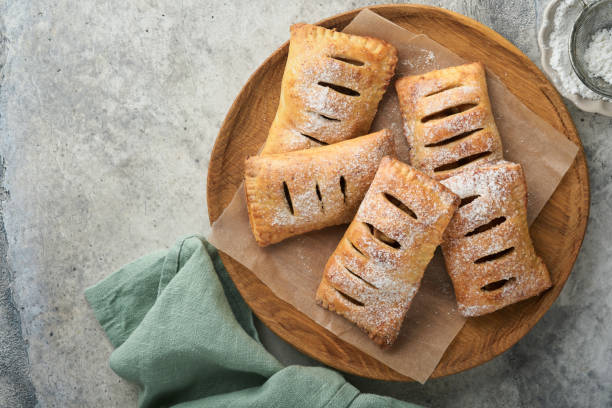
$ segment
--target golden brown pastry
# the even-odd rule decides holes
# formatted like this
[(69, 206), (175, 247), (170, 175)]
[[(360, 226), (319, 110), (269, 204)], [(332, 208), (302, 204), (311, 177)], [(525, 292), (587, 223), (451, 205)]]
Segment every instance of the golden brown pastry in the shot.
[(351, 35), (308, 24), (296, 24), (291, 27), (289, 52), (282, 82), (279, 106), (262, 153), (267, 154), (300, 150), (322, 145), (331, 144), (368, 133), (379, 103), (393, 75), (397, 61), (397, 50), (392, 46), (380, 39)]
[(503, 159), (502, 143), (494, 120), (488, 95), (484, 66), (480, 63), (472, 63), (430, 72), (422, 75), (403, 77), (395, 83), (404, 122), (404, 133), (411, 148), (410, 153), (411, 164), (416, 168), (439, 180), (449, 177), (465, 169)]
[(466, 316), (480, 316), (536, 295), (552, 286), (549, 273), (541, 258), (535, 253), (529, 233), (526, 212), (527, 195), (525, 179), (520, 165), (504, 161), (465, 171), (441, 182), (463, 199), (445, 233), (442, 247), (447, 269), (452, 280), (460, 312)]
[(386, 157), (382, 161), (374, 179), (355, 217), (338, 246), (327, 263), (322, 280), (316, 294), (317, 301), (320, 305), (345, 317), (367, 332), (370, 338), (382, 347), (388, 347), (395, 342), (406, 313), (419, 286), (425, 269), (442, 239), (443, 233), (459, 203), (459, 198), (441, 184), (398, 160)]
[(255, 238), (259, 245), (264, 246), (275, 243), (292, 236), (326, 227), (350, 222), (353, 217), (369, 186), (383, 156), (395, 154), (392, 134), (387, 129), (333, 145), (293, 152), (247, 158), (245, 174), (245, 190), (250, 222)]

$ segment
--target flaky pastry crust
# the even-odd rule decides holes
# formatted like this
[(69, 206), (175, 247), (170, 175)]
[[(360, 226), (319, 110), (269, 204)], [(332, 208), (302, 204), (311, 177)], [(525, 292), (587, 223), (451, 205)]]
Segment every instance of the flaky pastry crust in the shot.
[(375, 133), (331, 145), (293, 152), (256, 156), (247, 159), (245, 173), (245, 192), (251, 227), (255, 238), (261, 247), (279, 242), (289, 237), (335, 225), (347, 223), (351, 221), (370, 184), (383, 157), (394, 154), (394, 146), (392, 133), (385, 129)]
[(463, 170), (503, 159), (502, 144), (491, 109), (487, 88), (484, 66), (478, 62), (430, 72), (426, 74), (404, 77), (395, 83), (404, 122), (404, 132), (410, 147), (410, 160), (414, 167), (439, 180), (449, 177)]
[(509, 305), (536, 295), (552, 286), (549, 273), (543, 261), (536, 255), (529, 233), (526, 211), (527, 191), (522, 167), (518, 164), (503, 161), (499, 163), (465, 171), (441, 182), (462, 199), (462, 204), (455, 214), (445, 233), (442, 248), (447, 270), (452, 280), (460, 313), (466, 316), (477, 316), (489, 313)]
[(459, 198), (438, 182), (398, 160), (386, 157), (382, 161), (374, 179), (357, 213), (338, 246), (328, 261), (315, 297), (320, 305), (343, 316), (363, 329), (373, 341), (383, 347), (391, 346), (398, 336), (402, 322), (418, 289), (425, 269), (442, 239), (443, 233), (459, 203)]
[(269, 154), (300, 150), (327, 144), (331, 144), (368, 133), (379, 103), (394, 73), (397, 60), (397, 51), (393, 46), (379, 39), (346, 34), (310, 24), (296, 24), (291, 27), (291, 35), (288, 57), (282, 81), (279, 106), (261, 154)]

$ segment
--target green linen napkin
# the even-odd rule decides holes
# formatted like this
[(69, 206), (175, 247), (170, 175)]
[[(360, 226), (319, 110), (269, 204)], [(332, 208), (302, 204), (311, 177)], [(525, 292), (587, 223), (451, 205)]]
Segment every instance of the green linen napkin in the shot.
[(229, 278), (216, 250), (202, 237), (190, 236), (180, 240), (171, 250), (152, 253), (126, 266), (86, 291), (85, 295), (97, 318), (116, 350), (110, 356), (110, 366), (119, 376), (140, 386), (139, 407), (172, 407), (189, 408), (212, 407), (352, 407), (416, 407), (410, 404), (387, 397), (361, 393), (336, 372), (326, 368), (297, 366), (283, 367), (261, 344), (254, 326), (252, 314)]

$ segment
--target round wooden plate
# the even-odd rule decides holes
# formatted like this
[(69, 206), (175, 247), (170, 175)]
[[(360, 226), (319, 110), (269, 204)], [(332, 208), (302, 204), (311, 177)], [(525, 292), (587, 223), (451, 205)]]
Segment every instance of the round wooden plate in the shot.
[[(542, 296), (531, 299), (482, 317), (469, 319), (443, 356), (433, 374), (434, 378), (452, 374), (482, 364), (511, 347), (528, 332), (550, 307), (561, 291), (573, 267), (585, 233), (589, 209), (589, 185), (585, 156), (574, 125), (558, 93), (532, 61), (508, 41), (489, 28), (462, 15), (439, 8), (417, 5), (386, 5), (369, 7), (373, 11), (411, 31), (425, 34), (468, 60), (484, 62), (521, 101), (580, 147), (577, 158), (554, 194), (530, 229), (537, 252), (544, 260), (552, 275), (554, 286)], [(281, 81), (288, 50), (286, 42), (258, 68), (241, 91), (226, 117), (214, 146), (209, 166), (207, 189), (208, 210), (211, 222), (217, 219), (228, 204), (242, 181), (245, 157), (256, 153), (264, 141), (277, 108)], [(254, 274), (223, 253), (222, 259), (238, 289), (258, 317), (275, 333), (304, 353), (342, 371), (377, 379), (407, 381), (411, 380), (338, 338), (287, 303), (276, 297)], [(352, 20), (359, 9), (322, 20), (319, 25), (340, 30)]]

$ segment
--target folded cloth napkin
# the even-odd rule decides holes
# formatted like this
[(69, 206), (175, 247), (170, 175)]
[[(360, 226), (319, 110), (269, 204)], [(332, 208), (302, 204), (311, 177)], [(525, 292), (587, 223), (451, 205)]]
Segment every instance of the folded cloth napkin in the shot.
[(97, 318), (116, 350), (110, 356), (110, 366), (119, 376), (140, 386), (139, 407), (177, 407), (184, 408), (217, 407), (416, 407), (410, 404), (387, 397), (361, 393), (336, 372), (326, 368), (297, 366), (283, 367), (260, 343), (251, 312), (229, 278), (216, 250), (203, 237), (191, 236), (180, 240), (169, 250), (152, 253), (126, 266), (86, 291), (85, 295)]

